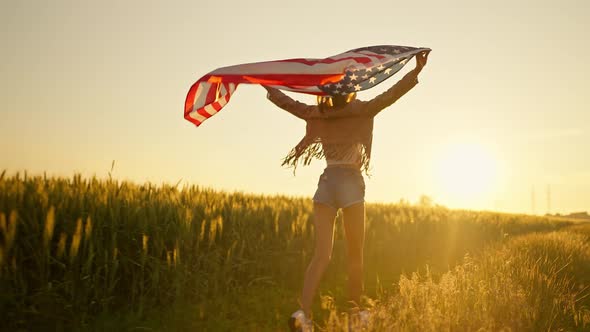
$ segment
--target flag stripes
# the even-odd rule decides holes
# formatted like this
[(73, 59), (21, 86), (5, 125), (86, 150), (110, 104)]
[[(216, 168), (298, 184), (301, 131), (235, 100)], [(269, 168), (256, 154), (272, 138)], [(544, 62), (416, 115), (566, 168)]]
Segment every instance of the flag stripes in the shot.
[(243, 64), (219, 68), (205, 75), (190, 87), (185, 101), (184, 114), (185, 119), (198, 126), (203, 122), (218, 112), (227, 104), (238, 85), (243, 83), (266, 85), (285, 90), (316, 95), (330, 95), (343, 94), (369, 89), (395, 74), (414, 56), (419, 53), (431, 49), (400, 46), (383, 45), (359, 48), (323, 59), (300, 58)]

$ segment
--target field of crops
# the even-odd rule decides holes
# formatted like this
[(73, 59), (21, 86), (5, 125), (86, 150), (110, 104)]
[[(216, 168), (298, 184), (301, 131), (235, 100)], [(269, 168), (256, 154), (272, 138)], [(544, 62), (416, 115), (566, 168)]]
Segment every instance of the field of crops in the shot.
[[(304, 272), (313, 252), (313, 223), (309, 198), (219, 192), (195, 186), (181, 188), (169, 185), (140, 184), (75, 176), (71, 178), (51, 178), (22, 175), (6, 176), (3, 172), (0, 178), (0, 315), (2, 331), (23, 331), (286, 331), (286, 319), (295, 310)], [(495, 331), (590, 330), (590, 245), (590, 228), (566, 221), (521, 215), (449, 210), (441, 206), (400, 204), (368, 204), (365, 267), (366, 305), (373, 307), (374, 318), (368, 330), (379, 331)], [(320, 288), (314, 318), (317, 330), (346, 331), (345, 252), (342, 225), (338, 221), (333, 259)]]

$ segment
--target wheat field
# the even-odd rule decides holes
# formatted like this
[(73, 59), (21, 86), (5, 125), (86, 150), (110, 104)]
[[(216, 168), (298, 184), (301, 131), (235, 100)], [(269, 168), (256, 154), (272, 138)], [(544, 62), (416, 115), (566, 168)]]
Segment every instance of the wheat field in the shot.
[[(286, 331), (286, 319), (298, 306), (297, 301), (304, 272), (313, 252), (312, 204), (309, 198), (221, 192), (197, 186), (138, 184), (111, 179), (85, 178), (78, 175), (64, 178), (19, 174), (8, 176), (3, 172), (0, 177), (0, 294), (1, 331)], [(403, 201), (396, 204), (366, 204), (365, 303), (374, 312), (368, 331), (590, 331), (590, 226), (583, 224), (534, 216), (455, 210), (431, 204), (413, 205)], [(345, 252), (342, 224), (337, 220), (334, 255), (320, 288), (314, 311), (315, 331), (348, 331)]]

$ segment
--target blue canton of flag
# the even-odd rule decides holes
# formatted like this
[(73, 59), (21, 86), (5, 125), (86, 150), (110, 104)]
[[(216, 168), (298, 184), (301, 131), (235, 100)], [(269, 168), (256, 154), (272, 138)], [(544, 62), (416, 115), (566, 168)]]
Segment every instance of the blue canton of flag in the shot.
[(343, 95), (368, 89), (374, 87), (399, 71), (414, 56), (419, 53), (429, 49), (400, 46), (396, 46), (385, 45), (381, 46), (374, 46), (355, 49), (347, 52), (361, 53), (371, 59), (371, 61), (363, 64), (355, 64), (346, 69), (344, 77), (338, 82), (317, 86), (320, 90), (329, 95)]

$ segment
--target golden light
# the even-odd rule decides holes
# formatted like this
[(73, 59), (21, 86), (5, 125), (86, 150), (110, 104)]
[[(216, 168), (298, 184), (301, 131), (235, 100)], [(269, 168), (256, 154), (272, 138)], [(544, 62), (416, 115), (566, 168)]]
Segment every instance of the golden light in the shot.
[(491, 152), (485, 146), (475, 143), (456, 143), (447, 146), (441, 153), (435, 165), (436, 179), (438, 183), (438, 191), (442, 202), (453, 206), (469, 208), (477, 208), (484, 204), (489, 200), (493, 200), (493, 195), (496, 188), (496, 184), (498, 177), (498, 165), (497, 160)]

